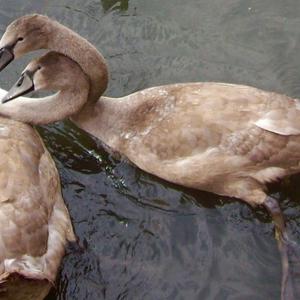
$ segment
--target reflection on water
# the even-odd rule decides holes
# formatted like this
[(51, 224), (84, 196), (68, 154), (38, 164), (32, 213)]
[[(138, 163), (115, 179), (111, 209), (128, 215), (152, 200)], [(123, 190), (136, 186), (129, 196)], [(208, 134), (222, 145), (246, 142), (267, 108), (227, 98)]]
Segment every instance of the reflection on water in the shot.
[(130, 0), (101, 0), (102, 5), (103, 7), (103, 9), (106, 13), (109, 10), (115, 10), (126, 11), (128, 9), (129, 1)]
[[(69, 250), (63, 264), (56, 288), (47, 299), (89, 299), (93, 300), (104, 299), (209, 299), (279, 299), (281, 274), (279, 256), (270, 219), (263, 209), (253, 210), (242, 203), (206, 193), (187, 189), (170, 184), (138, 170), (132, 165), (115, 159), (105, 152), (98, 141), (84, 133), (69, 122), (62, 122), (39, 129), (60, 170), (64, 197), (69, 208), (80, 245)], [(241, 83), (300, 97), (300, 16), (299, 0), (285, 2), (278, 0), (252, 1), (232, 0), (171, 0), (134, 0), (128, 1), (34, 0), (30, 1), (14, 0), (0, 0), (0, 30), (4, 31), (6, 24), (18, 16), (35, 11), (54, 17), (90, 40), (106, 57), (110, 71), (110, 86), (106, 94), (114, 96), (123, 95), (145, 87), (174, 82), (201, 81), (219, 81)], [(291, 178), (291, 182), (273, 186), (271, 192), (281, 203), (294, 239), (299, 239), (300, 227), (299, 187), (300, 176)], [(8, 87), (15, 81), (29, 57), (13, 63), (1, 76), (1, 87)]]

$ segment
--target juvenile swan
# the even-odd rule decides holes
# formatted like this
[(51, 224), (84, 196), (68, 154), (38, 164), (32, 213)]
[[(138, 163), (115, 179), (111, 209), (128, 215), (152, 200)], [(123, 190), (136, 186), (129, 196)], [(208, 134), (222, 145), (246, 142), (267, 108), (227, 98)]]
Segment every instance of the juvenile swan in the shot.
[[(300, 107), (297, 100), (281, 95), (246, 86), (220, 83), (196, 83), (176, 84), (151, 88), (117, 99), (101, 97), (107, 86), (107, 67), (101, 54), (87, 41), (69, 29), (45, 16), (33, 15), (20, 18), (9, 25), (0, 42), (1, 53), (0, 67), (4, 68), (10, 61), (30, 51), (42, 48), (47, 48), (61, 52), (78, 63), (89, 78), (91, 84), (87, 103), (70, 117), (77, 125), (98, 138), (114, 150), (120, 152), (141, 169), (172, 182), (189, 187), (205, 190), (221, 195), (239, 198), (253, 206), (262, 205), (266, 207), (275, 223), (282, 259), (283, 270), (282, 289), (282, 299), (293, 299), (291, 275), (289, 268), (288, 254), (290, 249), (296, 250), (294, 244), (289, 240), (281, 211), (277, 201), (266, 194), (266, 183), (300, 171)], [(18, 111), (11, 109), (7, 115), (19, 120)], [(41, 111), (44, 105), (42, 100), (35, 100)], [(60, 116), (64, 108), (60, 107)]]
[[(55, 121), (65, 117), (83, 105), (87, 98), (88, 92), (88, 80), (77, 65), (67, 58), (61, 59), (61, 55), (49, 54), (33, 62), (27, 67), (17, 85), (19, 90), (22, 86), (27, 91), (34, 85), (35, 89), (44, 89), (49, 85), (59, 91), (54, 97), (41, 99), (42, 104), (33, 99), (19, 98), (13, 102), (4, 103), (0, 104), (0, 206), (0, 299), (21, 300), (33, 300), (44, 299), (54, 282), (67, 242), (75, 240), (70, 218), (62, 197), (59, 176), (55, 165), (38, 134), (32, 127), (21, 122), (26, 122), (34, 124), (43, 124)], [(72, 85), (75, 80), (79, 80), (75, 87)], [(12, 90), (11, 98), (16, 92)], [(50, 75), (56, 73), (55, 77)], [(82, 90), (79, 95), (78, 90)]]

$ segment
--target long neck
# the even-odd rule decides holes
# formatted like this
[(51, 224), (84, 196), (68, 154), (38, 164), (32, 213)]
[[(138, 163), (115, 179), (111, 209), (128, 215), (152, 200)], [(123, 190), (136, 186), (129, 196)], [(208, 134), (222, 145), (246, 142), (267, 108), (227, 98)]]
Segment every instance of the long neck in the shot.
[(117, 151), (120, 151), (119, 147), (120, 141), (121, 143), (123, 133), (126, 132), (127, 124), (127, 116), (126, 101), (124, 101), (124, 98), (117, 98), (101, 97), (91, 110), (80, 111), (82, 113), (73, 115), (71, 119), (76, 125), (99, 139), (107, 145)]
[[(0, 116), (9, 118), (26, 123), (37, 125), (40, 124), (47, 124), (61, 120), (70, 116), (80, 109), (86, 101), (87, 92), (82, 91), (80, 94), (76, 89), (61, 91), (53, 95), (42, 98), (36, 98), (20, 97), (4, 104), (0, 103)], [(0, 88), (0, 93), (1, 99), (7, 92)]]
[(98, 138), (108, 145), (116, 149), (116, 145), (119, 140), (120, 132), (122, 125), (125, 121), (124, 107), (123, 102), (116, 99), (101, 97), (107, 87), (108, 81), (108, 70), (104, 58), (94, 46), (85, 39), (66, 27), (55, 21), (51, 21), (51, 25), (47, 48), (60, 52), (68, 56), (78, 63), (90, 79), (90, 90), (87, 103), (79, 112), (72, 116), (71, 120), (81, 128)]
[(107, 66), (103, 57), (95, 47), (85, 39), (73, 31), (59, 23), (51, 20), (50, 33), (47, 48), (64, 54), (78, 63), (89, 78), (90, 82), (89, 103), (91, 104), (97, 101), (107, 88), (108, 80), (108, 73)]
[(146, 91), (137, 92), (121, 98), (117, 98), (101, 97), (98, 102), (94, 106), (93, 111), (88, 112), (88, 117), (83, 114), (79, 115), (77, 114), (73, 115), (71, 119), (81, 128), (93, 135), (115, 150), (126, 155), (124, 145), (136, 135), (140, 135), (143, 131), (147, 131), (149, 123), (148, 118), (159, 113), (155, 108), (158, 104), (159, 97), (162, 97), (159, 90), (155, 91), (155, 90), (150, 89)]

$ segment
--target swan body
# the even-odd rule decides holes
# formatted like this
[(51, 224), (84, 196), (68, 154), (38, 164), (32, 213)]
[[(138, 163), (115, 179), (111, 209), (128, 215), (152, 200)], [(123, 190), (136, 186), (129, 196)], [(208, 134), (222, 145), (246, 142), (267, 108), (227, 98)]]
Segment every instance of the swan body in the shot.
[[(266, 183), (300, 171), (300, 109), (298, 100), (282, 95), (257, 89), (249, 86), (219, 83), (194, 83), (176, 84), (146, 89), (121, 98), (112, 98), (101, 96), (107, 85), (108, 72), (104, 59), (90, 43), (69, 29), (45, 16), (35, 15), (20, 18), (9, 25), (0, 42), (0, 47), (3, 54), (0, 58), (0, 70), (12, 59), (33, 50), (44, 48), (57, 51), (74, 60), (89, 79), (89, 88), (85, 103), (77, 106), (71, 111), (68, 105), (64, 108), (57, 106), (52, 107), (60, 116), (67, 115), (80, 127), (98, 138), (112, 149), (123, 155), (143, 170), (172, 182), (182, 185), (240, 199), (253, 206), (262, 204), (269, 211), (275, 223), (282, 260), (283, 269), (282, 288), (282, 299), (294, 299), (288, 256), (294, 244), (290, 243), (282, 214), (277, 201), (266, 194)], [(22, 119), (18, 112), (21, 102), (23, 107), (32, 102), (40, 106), (40, 111), (45, 111), (43, 100), (23, 101), (16, 99), (11, 103), (0, 105), (0, 114), (18, 120), (32, 122), (29, 118)], [(77, 89), (77, 94), (61, 97), (62, 104), (67, 99), (83, 98), (83, 89)], [(59, 96), (55, 95), (55, 101), (59, 102)], [(51, 104), (51, 96), (46, 102)], [(47, 79), (51, 80), (54, 71)], [(75, 80), (77, 85), (81, 80)]]
[(62, 197), (61, 193), (59, 176), (53, 161), (36, 131), (30, 126), (20, 122), (0, 117), (0, 162), (1, 166), (0, 173), (0, 188), (1, 192), (0, 201), (0, 299), (43, 299), (48, 293), (50, 288), (53, 284), (68, 240), (73, 242), (74, 238), (70, 218)]
[[(246, 86), (218, 83), (185, 83), (151, 88), (117, 99), (102, 97), (96, 105), (96, 113), (99, 123), (86, 123), (82, 126), (113, 149), (123, 154), (132, 162), (144, 170), (172, 182), (190, 187), (211, 191), (218, 194), (240, 198), (252, 205), (262, 204), (266, 197), (263, 184), (300, 171), (300, 113), (298, 100)], [(257, 189), (248, 188), (249, 184)], [(262, 191), (259, 196), (258, 190)]]

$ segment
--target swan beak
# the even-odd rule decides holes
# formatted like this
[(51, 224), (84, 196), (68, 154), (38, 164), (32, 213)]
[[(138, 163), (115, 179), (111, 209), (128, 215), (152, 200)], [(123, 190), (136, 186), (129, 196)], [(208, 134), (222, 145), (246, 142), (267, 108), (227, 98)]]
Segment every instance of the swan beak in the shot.
[(28, 71), (25, 71), (14, 85), (3, 98), (2, 101), (3, 104), (8, 102), (18, 97), (28, 93), (34, 90), (33, 75), (34, 74)]
[(0, 71), (2, 71), (13, 59), (14, 61), (14, 55), (11, 49), (7, 47), (4, 47), (0, 49)]

